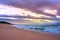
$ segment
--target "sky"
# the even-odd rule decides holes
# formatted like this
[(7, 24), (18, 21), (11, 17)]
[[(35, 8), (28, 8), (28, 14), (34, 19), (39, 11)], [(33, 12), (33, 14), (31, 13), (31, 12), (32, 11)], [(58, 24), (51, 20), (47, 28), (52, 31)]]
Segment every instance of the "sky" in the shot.
[(42, 18), (42, 19), (45, 18), (54, 20), (58, 20), (56, 21), (60, 20), (60, 0), (0, 0), (0, 15), (3, 15), (1, 14), (6, 15), (12, 15), (25, 16), (29, 17)]

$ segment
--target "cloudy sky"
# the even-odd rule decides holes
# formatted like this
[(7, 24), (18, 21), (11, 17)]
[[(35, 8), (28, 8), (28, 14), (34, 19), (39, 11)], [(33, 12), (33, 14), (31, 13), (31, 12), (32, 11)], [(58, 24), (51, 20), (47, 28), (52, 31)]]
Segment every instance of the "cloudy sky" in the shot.
[[(15, 15), (17, 15), (15, 14), (22, 16), (28, 16), (40, 18), (49, 18), (53, 20), (60, 20), (60, 0), (0, 0), (0, 14), (7, 14), (12, 15), (10, 14)], [(4, 9), (1, 9), (2, 8)]]

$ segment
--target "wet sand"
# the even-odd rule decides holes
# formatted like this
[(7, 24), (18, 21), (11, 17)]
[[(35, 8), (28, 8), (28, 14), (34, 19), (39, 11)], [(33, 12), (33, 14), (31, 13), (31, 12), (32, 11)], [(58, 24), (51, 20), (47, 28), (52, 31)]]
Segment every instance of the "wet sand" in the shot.
[(0, 40), (60, 40), (60, 35), (47, 34), (45, 33), (38, 32), (26, 30), (16, 28), (7, 24), (0, 24)]

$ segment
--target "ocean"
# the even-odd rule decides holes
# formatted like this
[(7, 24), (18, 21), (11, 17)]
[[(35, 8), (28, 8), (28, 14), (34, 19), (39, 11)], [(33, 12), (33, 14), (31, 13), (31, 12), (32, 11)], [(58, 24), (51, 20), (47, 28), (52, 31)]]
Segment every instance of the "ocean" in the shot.
[(35, 31), (40, 32), (44, 32), (48, 33), (46, 32), (54, 34), (59, 34), (60, 36), (60, 27), (56, 27), (50, 26), (52, 27), (48, 26), (43, 27), (39, 25), (35, 25), (31, 24), (33, 25), (25, 24), (14, 24), (16, 25), (11, 25), (18, 28), (22, 28), (22, 29)]
[(11, 20), (13, 19), (6, 19), (0, 18), (0, 21), (4, 21), (12, 23), (16, 23), (16, 22), (19, 24), (10, 25), (12, 26), (23, 29), (28, 30), (30, 30), (40, 32), (48, 32), (54, 34), (59, 34), (60, 36), (60, 25), (57, 24), (57, 26), (51, 25), (51, 24), (47, 26), (48, 25), (42, 24), (44, 26), (41, 26), (41, 24), (34, 24), (34, 23), (22, 24), (17, 22), (22, 22), (20, 21), (22, 20), (18, 21), (17, 19)]

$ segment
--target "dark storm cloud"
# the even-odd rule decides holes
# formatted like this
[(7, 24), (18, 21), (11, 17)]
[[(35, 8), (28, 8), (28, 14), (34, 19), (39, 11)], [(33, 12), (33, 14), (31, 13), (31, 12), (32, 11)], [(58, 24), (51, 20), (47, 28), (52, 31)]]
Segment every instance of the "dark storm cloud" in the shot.
[[(42, 11), (38, 10), (38, 8), (47, 7), (54, 9), (60, 9), (60, 7), (57, 6), (60, 6), (56, 4), (60, 4), (60, 1), (58, 0), (0, 0), (0, 4), (3, 4), (12, 6), (22, 8), (26, 9), (39, 13)], [(44, 13), (43, 12), (43, 14), (44, 14)]]
[(0, 0), (0, 4), (4, 4), (16, 7), (27, 9), (35, 12), (40, 13), (42, 11), (38, 10), (38, 8), (47, 7), (54, 9), (56, 8), (57, 9), (56, 3), (57, 5), (60, 1), (58, 0), (57, 1), (55, 0), (51, 1), (53, 0)]
[(17, 7), (22, 8), (33, 10), (35, 11), (35, 8), (37, 11), (37, 8), (46, 7), (50, 7), (54, 6), (58, 3), (60, 2), (57, 0), (58, 1), (54, 0), (53, 1), (51, 0), (0, 0), (0, 4), (4, 4), (13, 6)]
[(4, 4), (13, 6), (23, 8), (30, 9), (34, 9), (46, 6), (52, 6), (56, 5), (57, 2), (59, 3), (59, 1), (55, 2), (57, 1), (55, 1), (43, 0), (0, 0), (0, 4)]

